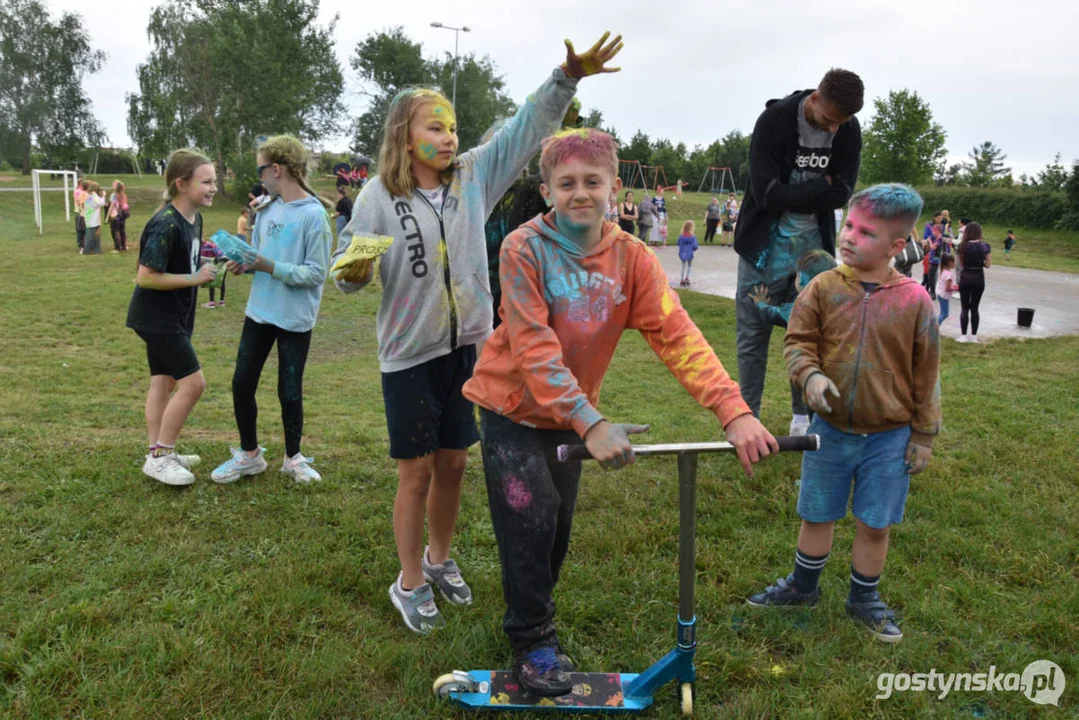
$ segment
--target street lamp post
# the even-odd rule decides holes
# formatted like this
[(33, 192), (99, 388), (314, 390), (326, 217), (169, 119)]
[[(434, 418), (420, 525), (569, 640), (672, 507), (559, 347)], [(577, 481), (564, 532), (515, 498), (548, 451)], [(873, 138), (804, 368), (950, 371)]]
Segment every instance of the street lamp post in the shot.
[(455, 44), (454, 59), (453, 80), (452, 103), (455, 108), (456, 96), (456, 89), (458, 62), (458, 41), (460, 32), (470, 32), (470, 27), (464, 26), (459, 28), (445, 25), (439, 22), (432, 22), (431, 27), (451, 30), (455, 32)]

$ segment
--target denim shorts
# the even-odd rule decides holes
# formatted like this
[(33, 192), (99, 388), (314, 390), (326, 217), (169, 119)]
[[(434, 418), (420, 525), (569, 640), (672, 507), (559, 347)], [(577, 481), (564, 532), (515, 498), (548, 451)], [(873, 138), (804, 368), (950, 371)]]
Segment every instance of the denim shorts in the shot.
[(905, 457), (911, 434), (910, 426), (883, 432), (859, 434), (840, 431), (817, 415), (812, 421), (808, 432), (821, 436), (821, 450), (804, 453), (797, 511), (804, 520), (817, 523), (836, 521), (846, 516), (848, 503), (853, 491), (852, 511), (854, 516), (872, 528), (882, 529), (902, 521), (909, 487), (909, 475)]

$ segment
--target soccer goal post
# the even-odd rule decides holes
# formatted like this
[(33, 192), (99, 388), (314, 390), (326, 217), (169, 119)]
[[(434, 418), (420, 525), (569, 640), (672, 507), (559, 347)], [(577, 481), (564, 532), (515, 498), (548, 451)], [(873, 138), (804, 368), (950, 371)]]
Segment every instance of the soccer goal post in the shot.
[[(64, 185), (63, 190), (65, 209), (65, 216), (69, 223), (71, 219), (71, 194), (78, 183), (77, 172), (66, 170), (46, 170), (34, 169), (32, 173), (32, 185), (35, 219), (39, 231), (39, 235), (43, 233), (43, 226), (40, 177), (44, 174), (49, 175), (59, 175), (63, 176)], [(68, 179), (70, 175), (73, 182), (69, 191)]]
[(707, 191), (711, 193), (728, 192), (736, 192), (736, 188), (732, 170), (728, 167), (712, 167), (710, 166), (702, 178), (698, 192), (702, 192), (707, 182), (710, 189)]

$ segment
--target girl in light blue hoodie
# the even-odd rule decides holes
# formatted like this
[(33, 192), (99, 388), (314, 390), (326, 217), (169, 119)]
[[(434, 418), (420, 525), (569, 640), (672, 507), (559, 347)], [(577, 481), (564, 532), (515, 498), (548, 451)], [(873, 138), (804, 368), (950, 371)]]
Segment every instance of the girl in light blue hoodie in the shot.
[[(384, 289), (376, 323), (391, 456), (398, 461), (398, 487), (392, 520), (402, 572), (389, 588), (389, 597), (411, 630), (424, 634), (444, 623), (435, 604), (432, 584), (453, 604), (470, 605), (473, 596), (450, 554), (468, 448), (479, 440), (472, 404), (462, 396), (461, 387), (471, 376), (479, 345), (491, 334), (493, 318), (484, 226), (493, 208), (538, 150), (544, 138), (558, 129), (581, 77), (618, 70), (604, 66), (621, 48), (620, 35), (607, 43), (608, 34), (580, 56), (568, 40), (566, 61), (488, 142), (458, 157), (455, 110), (442, 93), (424, 89), (404, 89), (393, 98), (386, 118), (377, 176), (367, 183), (357, 199), (351, 220), (340, 235), (336, 257), (345, 253), (355, 235), (393, 236), (393, 243), (378, 264)], [(335, 282), (343, 292), (356, 292), (372, 280), (372, 263), (356, 263), (336, 275)], [(425, 551), (423, 541), (425, 516), (431, 541)]]
[(231, 483), (243, 476), (261, 473), (268, 467), (257, 438), (255, 394), (264, 364), (275, 342), (278, 348), (278, 391), (284, 425), (286, 454), (281, 471), (300, 483), (322, 479), (300, 451), (303, 422), (302, 381), (312, 334), (320, 304), (333, 240), (328, 215), (322, 201), (307, 184), (309, 154), (301, 142), (290, 136), (273, 136), (257, 150), (258, 175), (269, 191), (272, 200), (258, 208), (251, 232), (251, 247), (244, 246), (243, 264), (230, 262), (227, 267), (235, 273), (254, 272), (232, 385), (235, 413), (241, 441), (240, 448), (232, 448), (232, 457), (212, 472), (214, 482)]

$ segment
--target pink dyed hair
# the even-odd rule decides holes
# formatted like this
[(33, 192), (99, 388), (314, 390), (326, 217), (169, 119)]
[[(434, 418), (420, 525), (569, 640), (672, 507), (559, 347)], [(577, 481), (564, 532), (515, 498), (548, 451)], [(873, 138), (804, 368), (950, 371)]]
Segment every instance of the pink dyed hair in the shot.
[(593, 128), (581, 128), (564, 130), (543, 140), (540, 162), (540, 171), (543, 182), (548, 183), (555, 168), (572, 159), (579, 159), (587, 163), (601, 167), (610, 173), (612, 180), (618, 177), (618, 159), (616, 142), (609, 134)]

